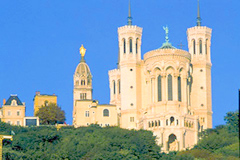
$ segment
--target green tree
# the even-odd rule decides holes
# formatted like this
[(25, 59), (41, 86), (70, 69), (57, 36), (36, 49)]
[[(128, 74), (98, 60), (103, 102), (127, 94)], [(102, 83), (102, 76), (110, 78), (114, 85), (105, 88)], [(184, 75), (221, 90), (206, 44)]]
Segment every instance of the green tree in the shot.
[(237, 111), (233, 112), (228, 112), (226, 116), (225, 115), (224, 119), (226, 122), (228, 126), (230, 132), (239, 132), (239, 112)]
[(38, 115), (40, 122), (40, 124), (49, 125), (53, 125), (57, 123), (62, 123), (64, 122), (66, 118), (65, 117), (65, 112), (62, 110), (61, 109), (57, 104), (53, 103), (48, 103), (50, 104), (45, 103), (45, 105), (44, 105), (40, 108), (36, 114), (37, 117)]

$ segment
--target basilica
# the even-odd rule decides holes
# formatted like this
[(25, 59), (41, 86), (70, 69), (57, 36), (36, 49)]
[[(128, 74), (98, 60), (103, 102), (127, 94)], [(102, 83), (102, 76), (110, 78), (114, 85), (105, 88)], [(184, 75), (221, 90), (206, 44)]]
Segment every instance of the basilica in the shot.
[(199, 133), (205, 129), (212, 128), (212, 118), (211, 63), (210, 49), (211, 47), (211, 29), (203, 25), (202, 27), (198, 3), (198, 10), (197, 25), (187, 29), (188, 51), (176, 48), (169, 42), (168, 33), (168, 27), (164, 27), (166, 35), (165, 41), (160, 48), (152, 50), (144, 54), (141, 60), (142, 28), (132, 24), (131, 10), (129, 5), (129, 13), (127, 25), (118, 28), (118, 41), (119, 45), (118, 60), (118, 64), (115, 69), (109, 71), (110, 100), (110, 104), (106, 105), (99, 104), (97, 100), (92, 100), (92, 75), (89, 67), (84, 59), (86, 50), (82, 45), (80, 49), (81, 59), (76, 69), (73, 77), (74, 81), (73, 96), (73, 124), (75, 127), (86, 126), (92, 124), (97, 124), (103, 127), (108, 126), (117, 126), (127, 129), (143, 129), (152, 131), (157, 138), (157, 143), (162, 146), (162, 151), (166, 152), (191, 148), (197, 143)]

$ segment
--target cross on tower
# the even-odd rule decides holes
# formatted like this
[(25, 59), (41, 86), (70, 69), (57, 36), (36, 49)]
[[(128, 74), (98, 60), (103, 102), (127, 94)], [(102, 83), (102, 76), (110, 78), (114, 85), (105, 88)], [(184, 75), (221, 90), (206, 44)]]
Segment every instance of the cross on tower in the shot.
[(186, 46), (182, 44), (182, 43), (181, 41), (179, 45), (178, 45), (180, 48), (181, 50), (183, 46)]

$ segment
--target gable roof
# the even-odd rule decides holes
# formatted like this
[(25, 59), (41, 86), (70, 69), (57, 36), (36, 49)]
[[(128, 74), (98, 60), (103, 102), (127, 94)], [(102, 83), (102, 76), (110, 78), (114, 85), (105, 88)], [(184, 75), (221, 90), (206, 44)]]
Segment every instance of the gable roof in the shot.
[(17, 95), (11, 95), (4, 105), (11, 105), (12, 101), (12, 100), (16, 100), (18, 106), (19, 105), (23, 105), (23, 104), (20, 100)]

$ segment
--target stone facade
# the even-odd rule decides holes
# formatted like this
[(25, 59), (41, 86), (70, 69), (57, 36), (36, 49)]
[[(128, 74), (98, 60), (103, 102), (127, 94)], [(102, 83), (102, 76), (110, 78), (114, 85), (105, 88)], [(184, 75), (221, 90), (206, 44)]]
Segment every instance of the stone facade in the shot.
[[(73, 98), (73, 123), (74, 127), (87, 126), (91, 124), (97, 124), (103, 127), (108, 126), (117, 126), (118, 124), (118, 118), (117, 109), (115, 105), (109, 105), (99, 104), (98, 101), (92, 99), (92, 76), (89, 67), (85, 61), (84, 59), (85, 51), (81, 53), (82, 57), (81, 60), (76, 69), (73, 77), (74, 81)], [(84, 49), (83, 45), (80, 49), (80, 50), (84, 50)]]
[(17, 95), (11, 95), (7, 101), (4, 100), (2, 107), (0, 110), (0, 117), (2, 122), (8, 123), (12, 125), (17, 125), (24, 126), (25, 108), (25, 103), (20, 101), (20, 100)]
[[(84, 126), (94, 123), (100, 124), (118, 125), (122, 128), (131, 129), (144, 129), (152, 131), (157, 137), (158, 144), (162, 146), (162, 151), (182, 150), (193, 147), (197, 143), (199, 134), (203, 129), (212, 128), (211, 66), (210, 52), (211, 44), (211, 29), (200, 25), (187, 29), (188, 46), (189, 50), (187, 51), (173, 47), (169, 42), (166, 30), (166, 42), (159, 48), (145, 53), (142, 60), (141, 58), (142, 28), (130, 24), (118, 28), (119, 53), (118, 58), (119, 59), (117, 68), (109, 71), (110, 101), (110, 105), (100, 106), (96, 101), (92, 100), (92, 86), (90, 77), (91, 73), (89, 68), (85, 62), (81, 60), (74, 74), (74, 99), (73, 124), (75, 127)], [(108, 109), (112, 115), (108, 119), (104, 119), (103, 109)], [(89, 81), (83, 85), (79, 83), (81, 80)], [(82, 99), (80, 94), (88, 94)]]
[(44, 103), (53, 103), (57, 104), (57, 96), (55, 94), (51, 95), (45, 94), (40, 94), (40, 93), (38, 90), (35, 95), (33, 101), (34, 99), (34, 115), (36, 115), (36, 114), (39, 109), (40, 108), (44, 105), (46, 104)]
[(163, 146), (162, 151), (181, 150), (192, 147), (198, 142), (198, 133), (205, 129), (212, 127), (211, 81), (211, 64), (210, 55), (211, 29), (203, 26), (198, 26), (187, 29), (189, 52), (181, 49), (177, 49), (170, 44), (167, 39), (163, 46), (159, 48), (148, 52), (144, 54), (144, 59), (141, 61), (141, 38), (142, 28), (135, 26), (126, 25), (118, 29), (119, 50), (119, 68), (109, 71), (110, 97), (110, 104), (116, 105), (120, 114), (120, 127), (130, 129), (142, 129), (151, 130), (157, 136), (159, 144)]

